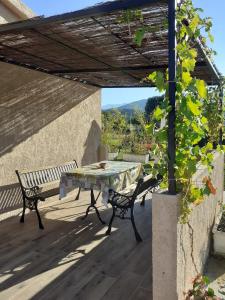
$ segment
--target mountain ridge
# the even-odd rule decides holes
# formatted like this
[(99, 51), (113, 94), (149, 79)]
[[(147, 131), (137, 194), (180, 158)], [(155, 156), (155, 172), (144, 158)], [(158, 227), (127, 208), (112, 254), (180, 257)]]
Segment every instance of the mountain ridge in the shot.
[(102, 107), (102, 111), (109, 111), (115, 108), (122, 112), (123, 113), (133, 113), (134, 110), (140, 110), (144, 112), (145, 111), (145, 107), (147, 102), (147, 99), (142, 99), (140, 100), (135, 101), (125, 104), (119, 105), (108, 104), (110, 105), (104, 106)]

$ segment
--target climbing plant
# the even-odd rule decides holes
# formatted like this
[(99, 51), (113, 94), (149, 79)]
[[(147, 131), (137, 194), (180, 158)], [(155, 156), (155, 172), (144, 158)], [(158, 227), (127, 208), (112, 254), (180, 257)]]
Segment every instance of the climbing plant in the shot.
[[(212, 22), (210, 18), (202, 18), (200, 14), (202, 10), (194, 7), (191, 0), (185, 0), (178, 8), (176, 13), (177, 25), (177, 66), (176, 89), (176, 122), (175, 126), (176, 134), (176, 156), (175, 173), (177, 181), (177, 192), (181, 194), (181, 222), (186, 222), (191, 209), (191, 204), (197, 205), (203, 201), (205, 195), (217, 192), (212, 183), (211, 178), (213, 155), (212, 151), (219, 139), (219, 130), (223, 126), (220, 108), (218, 102), (219, 99), (218, 88), (214, 88), (208, 89), (205, 82), (193, 76), (193, 72), (196, 66), (198, 53), (195, 46), (196, 40), (199, 40), (208, 56), (212, 57), (215, 53), (206, 46), (207, 40), (213, 41), (213, 37), (211, 33)], [(150, 74), (144, 80), (151, 81), (165, 96), (163, 100), (155, 110), (153, 116), (153, 121), (146, 127), (150, 135), (154, 134), (154, 142), (152, 148), (153, 155), (158, 158), (157, 163), (153, 162), (151, 164), (153, 174), (160, 172), (164, 177), (164, 185), (166, 188), (168, 180), (167, 169), (168, 163), (167, 150), (168, 130), (167, 126), (156, 131), (155, 122), (167, 117), (170, 110), (168, 95), (168, 70), (164, 73), (158, 71)], [(196, 172), (199, 164), (207, 166), (209, 175), (202, 180), (197, 179), (193, 182), (193, 176)], [(150, 30), (144, 26), (136, 30), (134, 40), (140, 47), (145, 36)], [(137, 18), (137, 14), (130, 15), (130, 18)], [(222, 147), (218, 145), (216, 149), (222, 151)], [(138, 18), (140, 21), (141, 16), (139, 11)], [(158, 28), (151, 28), (151, 30), (158, 30)]]

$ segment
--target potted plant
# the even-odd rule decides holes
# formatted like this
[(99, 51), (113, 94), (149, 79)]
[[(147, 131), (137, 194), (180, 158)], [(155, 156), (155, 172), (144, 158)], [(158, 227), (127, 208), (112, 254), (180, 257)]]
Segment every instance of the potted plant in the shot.
[(123, 143), (123, 152), (124, 150), (123, 156), (123, 160), (126, 161), (136, 162), (147, 163), (149, 160), (149, 152), (145, 144), (134, 140), (136, 139), (131, 137), (133, 136), (128, 136), (130, 137), (126, 137)]
[(148, 153), (144, 144), (133, 144), (135, 145), (131, 148), (131, 152), (129, 153), (124, 153), (123, 156), (123, 160), (127, 161), (136, 162), (147, 163), (149, 160), (149, 153)]
[(193, 283), (193, 287), (187, 294), (185, 298), (185, 300), (220, 300), (215, 294), (213, 289), (209, 287), (209, 285), (210, 281), (209, 281), (208, 277), (207, 277), (200, 274), (194, 279)]
[(107, 152), (106, 159), (110, 160), (114, 160), (118, 156), (118, 152), (119, 146), (117, 145), (118, 143), (117, 139), (115, 139), (113, 135), (107, 132), (103, 132), (101, 141), (105, 148), (106, 148)]
[(117, 157), (119, 153), (118, 150), (118, 146), (113, 144), (109, 145), (108, 159), (111, 160), (115, 160)]

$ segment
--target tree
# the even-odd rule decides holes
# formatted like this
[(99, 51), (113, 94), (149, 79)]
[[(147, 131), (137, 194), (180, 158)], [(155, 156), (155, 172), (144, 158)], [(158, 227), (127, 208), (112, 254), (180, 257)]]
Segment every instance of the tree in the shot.
[(132, 123), (136, 125), (141, 127), (145, 127), (145, 117), (144, 113), (140, 110), (139, 109), (135, 109), (133, 115), (132, 119)]
[(163, 102), (164, 96), (164, 95), (160, 96), (156, 96), (148, 98), (145, 108), (145, 109), (146, 120), (148, 121), (150, 120), (150, 116), (158, 105), (159, 105)]
[(132, 120), (132, 123), (135, 127), (136, 137), (143, 142), (146, 138), (146, 126), (145, 113), (140, 110), (136, 109), (134, 112)]
[(102, 113), (102, 123), (103, 131), (108, 132), (119, 134), (125, 133), (128, 127), (127, 121), (124, 115), (117, 109), (113, 109)]

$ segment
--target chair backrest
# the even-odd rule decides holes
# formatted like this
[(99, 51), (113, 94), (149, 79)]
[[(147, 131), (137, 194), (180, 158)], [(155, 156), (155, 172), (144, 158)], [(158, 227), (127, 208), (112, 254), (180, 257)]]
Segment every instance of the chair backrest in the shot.
[(16, 170), (16, 172), (20, 185), (25, 188), (30, 188), (34, 186), (38, 186), (47, 183), (58, 180), (60, 180), (61, 174), (64, 172), (66, 172), (78, 167), (76, 160), (69, 162), (56, 166), (43, 168), (43, 169), (31, 171), (21, 171)]
[(132, 197), (132, 200), (135, 201), (137, 197), (146, 191), (151, 191), (155, 188), (159, 186), (160, 182), (161, 182), (163, 177), (159, 174), (155, 177), (157, 178), (154, 178), (150, 175), (144, 177), (138, 180), (137, 186)]

